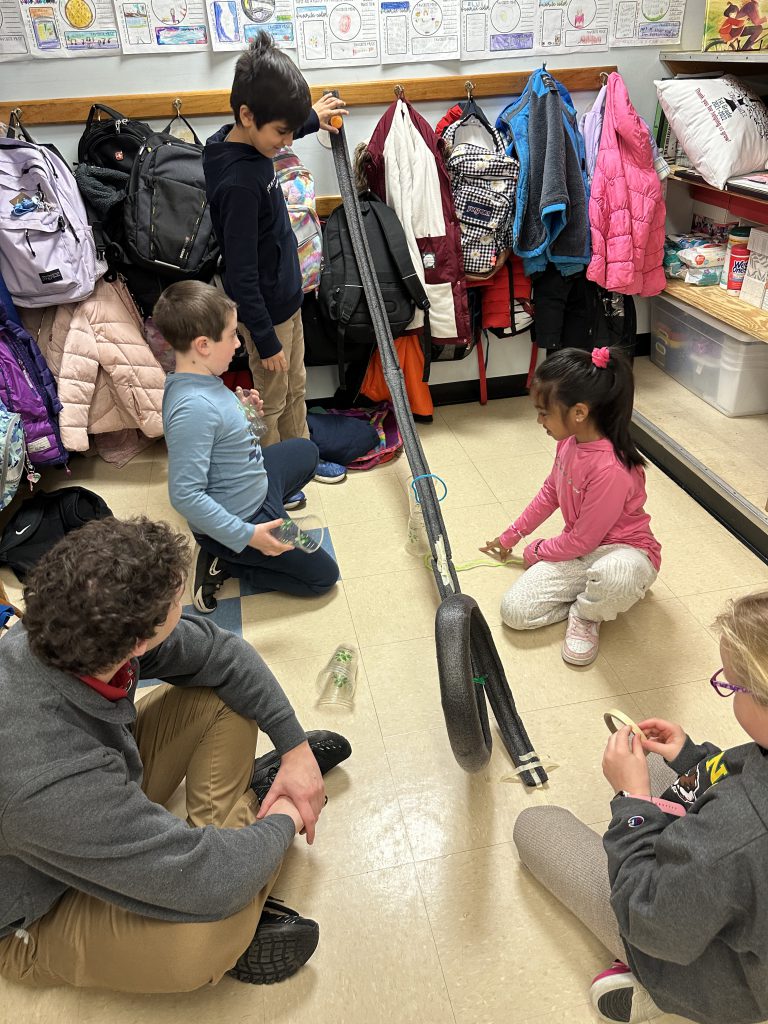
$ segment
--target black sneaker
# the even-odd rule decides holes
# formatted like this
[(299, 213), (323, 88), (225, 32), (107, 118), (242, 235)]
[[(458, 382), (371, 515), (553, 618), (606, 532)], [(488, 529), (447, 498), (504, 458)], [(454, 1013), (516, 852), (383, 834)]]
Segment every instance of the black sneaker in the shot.
[[(339, 734), (330, 731), (316, 730), (307, 733), (307, 739), (320, 768), (322, 776), (351, 755), (351, 746), (348, 740)], [(263, 801), (280, 768), (281, 757), (275, 750), (255, 759), (254, 770), (251, 785), (259, 800)]]
[(240, 981), (252, 984), (270, 984), (279, 982), (291, 976), (310, 959), (319, 943), (319, 926), (317, 922), (304, 918), (274, 898), (267, 898), (253, 939), (228, 974)]
[(230, 576), (225, 570), (219, 558), (208, 553), (201, 548), (199, 551), (196, 563), (193, 586), (193, 606), (202, 613), (209, 614), (216, 610), (217, 606), (216, 593)]

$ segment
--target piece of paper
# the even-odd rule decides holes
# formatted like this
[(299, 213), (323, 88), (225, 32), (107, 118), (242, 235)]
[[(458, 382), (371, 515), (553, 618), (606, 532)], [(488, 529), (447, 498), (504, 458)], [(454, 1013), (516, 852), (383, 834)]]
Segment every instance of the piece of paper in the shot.
[(328, 68), (380, 64), (381, 59), (379, 35), (378, 0), (343, 0), (336, 2), (306, 4), (295, 0), (295, 21), (299, 66), (303, 68)]
[(50, 58), (113, 55), (120, 52), (121, 46), (113, 9), (109, 0), (23, 0), (19, 6), (28, 51), (33, 57)]
[(663, 46), (680, 44), (682, 25), (685, 12), (686, 0), (615, 0), (611, 19), (610, 42), (611, 47), (630, 46)]
[(253, 37), (262, 29), (270, 33), (278, 47), (287, 49), (296, 47), (293, 0), (206, 0), (206, 9), (212, 47), (215, 51), (242, 50), (247, 47)]
[(462, 42), (462, 60), (504, 58), (529, 55), (534, 51), (535, 21), (536, 6), (529, 0), (462, 0), (461, 7)]
[(537, 52), (545, 54), (608, 50), (609, 27), (611, 22), (611, 0), (537, 0), (536, 11), (536, 35), (535, 44)]
[(461, 57), (460, 40), (460, 0), (380, 0), (379, 13), (383, 64), (428, 61), (457, 60)]
[(25, 55), (29, 52), (19, 5), (17, 0), (0, 0), (0, 61), (17, 58), (21, 55)]
[(114, 7), (124, 53), (192, 52), (207, 48), (210, 39), (206, 21), (204, 0), (114, 0)]

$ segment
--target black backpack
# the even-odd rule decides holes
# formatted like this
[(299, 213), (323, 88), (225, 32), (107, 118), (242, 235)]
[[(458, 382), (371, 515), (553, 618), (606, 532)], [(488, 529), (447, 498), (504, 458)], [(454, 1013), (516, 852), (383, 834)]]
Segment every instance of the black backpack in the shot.
[(207, 199), (202, 161), (203, 146), (193, 131), (194, 142), (186, 142), (169, 133), (172, 122), (163, 132), (154, 133), (144, 142), (134, 162), (128, 184), (124, 210), (125, 248), (130, 260), (140, 266), (169, 277), (169, 281), (190, 278), (210, 280), (215, 271), (219, 255), (219, 247), (214, 235), (211, 215)]
[(89, 113), (85, 128), (78, 145), (78, 162), (130, 173), (134, 161), (145, 141), (154, 134), (153, 129), (144, 122), (127, 118), (113, 109), (101, 104), (94, 104)]
[(0, 563), (10, 566), (19, 580), (23, 582), (27, 574), (65, 534), (79, 528), (92, 519), (99, 519), (111, 516), (112, 512), (101, 497), (90, 490), (77, 486), (70, 486), (52, 492), (38, 491), (32, 498), (25, 500), (7, 524), (0, 539)]
[[(403, 228), (395, 212), (370, 191), (359, 196), (364, 227), (374, 267), (385, 305), (393, 338), (399, 337), (413, 318), (416, 307), (424, 311), (424, 327), (421, 340), (425, 356), (424, 380), (428, 379), (431, 350), (431, 337), (429, 327), (429, 301), (413, 265)], [(344, 386), (345, 345), (375, 345), (375, 334), (354, 256), (345, 211), (340, 205), (328, 218), (323, 235), (323, 263), (318, 296), (322, 313), (336, 328), (340, 384)]]

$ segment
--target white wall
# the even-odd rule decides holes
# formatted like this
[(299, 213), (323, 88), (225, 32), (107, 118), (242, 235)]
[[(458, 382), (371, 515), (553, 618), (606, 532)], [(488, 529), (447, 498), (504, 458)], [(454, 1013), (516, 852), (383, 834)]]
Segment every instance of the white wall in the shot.
[[(178, 92), (229, 88), (236, 54), (205, 54), (149, 56), (143, 55), (67, 60), (37, 60), (0, 64), (0, 96), (13, 102), (52, 97), (85, 96), (95, 100), (112, 95), (151, 92)], [(657, 105), (653, 80), (666, 74), (655, 48), (620, 48), (586, 55), (553, 55), (547, 66), (557, 75), (557, 69), (615, 63), (624, 77), (637, 111), (651, 121)], [(344, 82), (450, 75), (471, 75), (511, 70), (530, 70), (541, 61), (525, 58), (506, 61), (474, 61), (347, 69), (306, 72), (310, 85), (339, 88), (343, 97)], [(317, 194), (338, 194), (331, 154), (312, 137), (296, 143), (296, 150), (315, 174)], [(488, 371), (491, 376), (524, 373), (528, 369), (529, 346), (521, 339), (494, 342)], [(31, 129), (37, 140), (55, 143), (67, 158), (74, 160), (82, 127), (69, 125)], [(374, 107), (353, 107), (346, 124), (350, 148), (369, 137), (383, 111)], [(688, 0), (681, 48), (696, 51), (701, 45), (705, 0)], [(434, 366), (432, 381), (472, 379), (477, 375), (474, 357), (462, 362)], [(437, 122), (450, 103), (418, 103), (419, 112), (433, 125)], [(226, 119), (192, 118), (197, 134), (204, 139)], [(502, 98), (481, 101), (489, 119), (493, 120), (507, 102)], [(638, 303), (638, 330), (649, 329), (645, 302)], [(326, 394), (321, 374), (312, 373), (312, 391), (315, 395)], [(594, 96), (583, 93), (573, 96), (577, 107), (584, 110)], [(168, 118), (153, 123), (160, 128), (174, 115), (169, 103)]]

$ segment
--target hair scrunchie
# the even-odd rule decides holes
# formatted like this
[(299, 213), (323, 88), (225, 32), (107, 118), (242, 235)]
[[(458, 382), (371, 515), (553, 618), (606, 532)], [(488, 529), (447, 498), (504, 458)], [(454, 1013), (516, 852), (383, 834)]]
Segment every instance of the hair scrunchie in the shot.
[(603, 369), (608, 367), (610, 360), (610, 350), (607, 346), (600, 348), (593, 348), (591, 355), (592, 363), (597, 367)]

